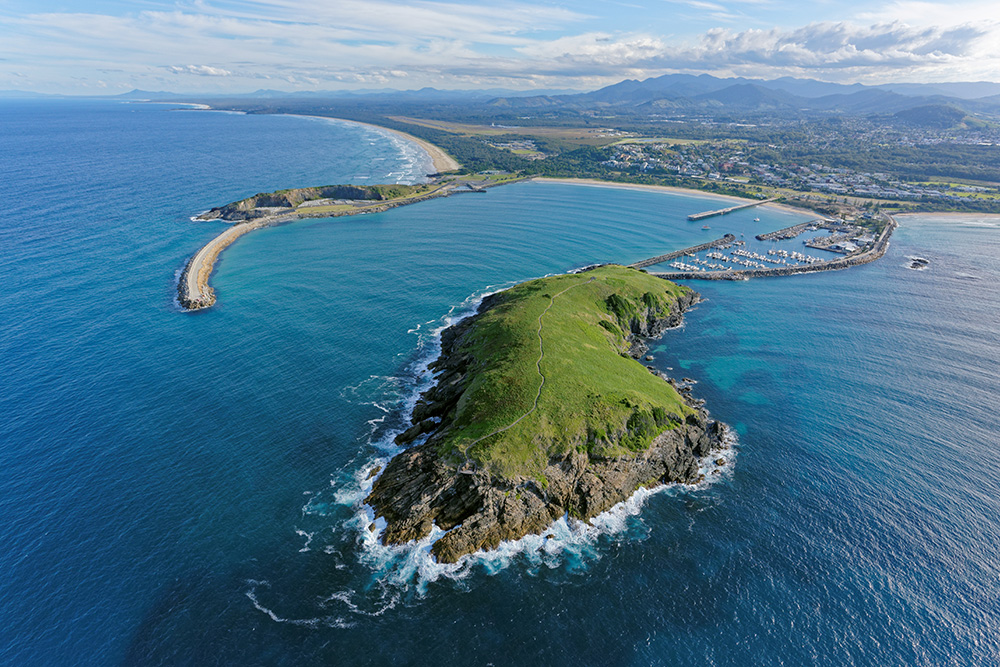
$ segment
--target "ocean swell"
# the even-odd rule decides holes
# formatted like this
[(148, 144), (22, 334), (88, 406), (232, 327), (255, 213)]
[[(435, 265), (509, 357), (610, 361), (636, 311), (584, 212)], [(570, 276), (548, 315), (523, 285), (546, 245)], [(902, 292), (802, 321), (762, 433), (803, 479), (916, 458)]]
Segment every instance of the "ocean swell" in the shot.
[(586, 522), (564, 516), (552, 523), (545, 532), (501, 543), (496, 549), (469, 554), (455, 563), (439, 563), (431, 554), (432, 545), (446, 533), (436, 527), (426, 539), (401, 545), (385, 546), (379, 538), (386, 522), (375, 518), (373, 509), (364, 503), (379, 473), (400, 448), (393, 439), (406, 428), (418, 397), (436, 382), (428, 367), (441, 354), (441, 333), (450, 326), (474, 314), (485, 297), (509, 286), (486, 288), (474, 294), (439, 319), (417, 325), (408, 331), (419, 339), (414, 360), (400, 376), (374, 377), (341, 392), (346, 399), (372, 406), (380, 414), (368, 421), (369, 429), (362, 439), (358, 456), (330, 480), (329, 488), (316, 492), (305, 492), (309, 497), (302, 509), (302, 518), (307, 527), (295, 526), (301, 554), (315, 549), (331, 557), (330, 568), (343, 578), (341, 585), (321, 599), (320, 609), (337, 606), (337, 613), (296, 620), (281, 615), (260, 599), (270, 584), (253, 581), (246, 592), (255, 607), (274, 621), (312, 627), (350, 627), (350, 615), (380, 615), (405, 600), (419, 601), (428, 594), (430, 585), (440, 582), (466, 589), (473, 574), (494, 575), (515, 565), (527, 576), (535, 576), (543, 570), (562, 570), (568, 573), (586, 572), (588, 564), (603, 558), (608, 540), (641, 539), (650, 529), (639, 516), (650, 498), (703, 492), (715, 483), (731, 477), (738, 448), (736, 433), (727, 427), (722, 438), (723, 448), (699, 460), (699, 482), (694, 484), (666, 484), (651, 488), (640, 488), (627, 499)]

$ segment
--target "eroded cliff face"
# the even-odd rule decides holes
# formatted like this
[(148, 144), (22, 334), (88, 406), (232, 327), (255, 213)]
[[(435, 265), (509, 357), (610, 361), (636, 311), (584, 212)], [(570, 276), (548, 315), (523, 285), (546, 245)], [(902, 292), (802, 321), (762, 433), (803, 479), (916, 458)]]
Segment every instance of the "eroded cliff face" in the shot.
[(216, 207), (198, 217), (202, 220), (220, 219), (233, 222), (252, 220), (273, 215), (277, 209), (290, 211), (305, 201), (327, 198), (336, 199), (366, 201), (381, 201), (386, 199), (385, 190), (401, 189), (406, 186), (369, 186), (333, 185), (313, 188), (299, 188), (279, 191), (271, 193), (260, 193), (248, 198)]
[[(441, 562), (453, 562), (476, 551), (494, 549), (502, 542), (542, 532), (563, 515), (588, 520), (630, 497), (639, 487), (674, 482), (696, 482), (699, 475), (699, 460), (720, 446), (726, 426), (709, 419), (707, 412), (682, 388), (680, 393), (690, 409), (685, 417), (669, 414), (670, 427), (655, 437), (649, 447), (639, 452), (613, 448), (614, 455), (601, 455), (593, 450), (573, 450), (550, 459), (541, 474), (513, 479), (495, 476), (472, 461), (442, 455), (440, 444), (447, 435), (453, 413), (467, 386), (469, 369), (476, 361), (462, 351), (462, 339), (476, 324), (476, 319), (494, 305), (496, 297), (486, 299), (477, 314), (442, 333), (442, 354), (431, 368), (440, 372), (437, 385), (424, 394), (412, 413), (413, 426), (396, 439), (404, 445), (430, 433), (426, 441), (395, 456), (381, 473), (366, 501), (387, 524), (380, 538), (387, 544), (398, 544), (427, 537), (434, 525), (448, 532), (433, 545), (433, 554)], [(682, 323), (683, 312), (699, 299), (694, 292), (679, 297), (670, 313), (641, 311), (631, 317), (630, 353), (637, 358), (647, 349), (644, 341)]]

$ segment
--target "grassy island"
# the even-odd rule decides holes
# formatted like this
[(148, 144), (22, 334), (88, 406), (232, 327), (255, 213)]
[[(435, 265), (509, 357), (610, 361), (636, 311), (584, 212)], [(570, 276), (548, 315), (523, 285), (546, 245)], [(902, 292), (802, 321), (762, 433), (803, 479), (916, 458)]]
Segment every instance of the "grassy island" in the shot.
[(642, 332), (647, 321), (670, 318), (679, 297), (691, 290), (621, 266), (605, 266), (588, 272), (530, 280), (502, 293), (470, 330), (454, 353), (472, 360), (466, 389), (457, 405), (450, 430), (440, 442), (440, 454), (470, 458), (500, 477), (537, 476), (552, 458), (575, 450), (606, 457), (644, 450), (658, 434), (681, 423), (691, 411), (674, 388), (629, 356), (632, 336)]
[(683, 311), (698, 300), (691, 290), (631, 268), (609, 265), (586, 271), (529, 281), (485, 299), (478, 313), (442, 333), (442, 354), (432, 367), (438, 372), (437, 385), (423, 394), (413, 410), (412, 426), (396, 440), (406, 445), (429, 433), (425, 441), (397, 454), (377, 477), (367, 501), (386, 522), (379, 539), (391, 545), (428, 537), (435, 526), (447, 532), (431, 548), (437, 558), (448, 563), (481, 549), (495, 548), (500, 542), (542, 531), (563, 515), (586, 520), (627, 499), (638, 487), (698, 480), (700, 460), (720, 447), (725, 432), (686, 391), (636, 361), (645, 351), (644, 341), (681, 322)]

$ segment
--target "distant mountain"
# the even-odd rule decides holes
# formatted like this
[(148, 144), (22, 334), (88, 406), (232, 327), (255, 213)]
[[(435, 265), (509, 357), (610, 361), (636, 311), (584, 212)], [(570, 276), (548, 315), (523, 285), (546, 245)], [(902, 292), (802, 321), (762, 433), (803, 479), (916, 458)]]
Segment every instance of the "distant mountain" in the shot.
[(28, 91), (14, 90), (0, 90), (0, 99), (35, 99), (54, 98), (59, 96)]
[(868, 115), (889, 115), (917, 107), (942, 104), (989, 113), (1000, 113), (1000, 106), (992, 97), (970, 100), (945, 94), (977, 95), (1000, 89), (1000, 83), (906, 84), (888, 84), (880, 86), (848, 85), (788, 77), (772, 80), (739, 78), (720, 78), (709, 75), (670, 74), (643, 80), (625, 80), (592, 92), (556, 96), (500, 97), (489, 102), (493, 107), (526, 108), (562, 107), (575, 110), (609, 108), (638, 113), (730, 111), (743, 113), (777, 111), (788, 113), (838, 113)]
[(851, 94), (837, 94), (821, 97), (810, 101), (809, 108), (816, 110), (860, 115), (893, 113), (928, 103), (926, 98), (909, 97), (881, 89), (867, 88)]
[(988, 82), (955, 82), (951, 83), (921, 84), (886, 84), (877, 87), (906, 95), (930, 96), (935, 95), (971, 100), (1000, 95), (1000, 83)]
[(848, 95), (865, 90), (867, 87), (861, 84), (839, 84), (808, 79), (802, 79), (790, 77), (783, 77), (771, 81), (763, 80), (754, 81), (757, 85), (787, 92), (801, 97), (812, 98), (823, 97), (836, 94)]
[(733, 109), (755, 110), (772, 109), (791, 109), (800, 108), (806, 103), (805, 99), (780, 90), (774, 90), (753, 84), (746, 83), (729, 86), (716, 91), (699, 95), (693, 98), (694, 101), (722, 106)]

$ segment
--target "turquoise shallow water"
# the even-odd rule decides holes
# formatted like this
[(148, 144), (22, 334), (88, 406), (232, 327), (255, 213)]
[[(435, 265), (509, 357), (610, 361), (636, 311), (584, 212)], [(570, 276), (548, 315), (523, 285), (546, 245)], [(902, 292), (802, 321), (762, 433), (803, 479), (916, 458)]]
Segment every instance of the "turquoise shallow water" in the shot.
[[(435, 349), (434, 331), (491, 289), (600, 261), (632, 261), (718, 236), (786, 226), (805, 218), (768, 208), (718, 218), (707, 232), (684, 216), (714, 206), (711, 198), (541, 183), (521, 184), (366, 216), (303, 222), (253, 233), (226, 251), (214, 278), (219, 306), (189, 315), (173, 306), (174, 277), (186, 258), (222, 227), (188, 220), (201, 209), (259, 191), (307, 183), (417, 179), (425, 168), (389, 140), (359, 128), (297, 118), (245, 116), (104, 103), (4, 104), (0, 167), (10, 206), (0, 224), (3, 331), (0, 341), (0, 517), (1, 659), (12, 664), (443, 664), (985, 664), (997, 659), (1000, 466), (996, 464), (1000, 224), (990, 221), (906, 218), (884, 260), (848, 271), (741, 283), (692, 283), (707, 299), (654, 348), (655, 365), (699, 380), (695, 392), (740, 433), (736, 465), (715, 484), (699, 490), (669, 489), (603, 520), (599, 531), (562, 526), (558, 548), (540, 551), (531, 541), (455, 570), (431, 567), (418, 551), (382, 551), (360, 540), (366, 520), (357, 507), (367, 466), (392, 452), (389, 443)], [(925, 272), (906, 269), (908, 254), (932, 260)]]

